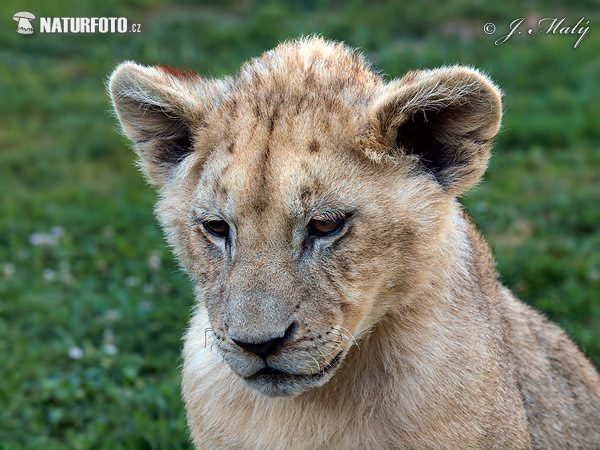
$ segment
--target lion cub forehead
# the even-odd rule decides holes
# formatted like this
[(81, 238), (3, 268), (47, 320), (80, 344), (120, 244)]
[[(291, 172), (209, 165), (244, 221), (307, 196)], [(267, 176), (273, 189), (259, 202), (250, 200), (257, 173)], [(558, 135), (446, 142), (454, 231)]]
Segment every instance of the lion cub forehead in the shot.
[(331, 195), (347, 184), (333, 175), (346, 173), (356, 157), (353, 151), (357, 137), (367, 121), (368, 107), (383, 82), (370, 68), (361, 55), (343, 45), (316, 38), (310, 38), (281, 45), (244, 65), (236, 78), (232, 79), (226, 99), (208, 121), (205, 145), (213, 149), (204, 167), (201, 183), (197, 191), (199, 203), (209, 204), (230, 216), (245, 215), (259, 216), (276, 208), (285, 216), (299, 217), (306, 214), (319, 203), (344, 204), (342, 200)]
[(319, 149), (311, 150), (311, 146), (320, 146), (316, 140), (312, 140), (303, 147), (285, 151), (276, 146), (265, 155), (265, 149), (251, 153), (232, 154), (226, 149), (214, 153), (207, 162), (195, 191), (196, 204), (199, 209), (206, 209), (232, 219), (238, 218), (259, 217), (269, 214), (284, 218), (298, 219), (324, 209), (349, 209), (353, 204), (352, 180), (362, 179), (361, 160), (349, 149), (340, 148), (340, 152), (326, 151)]

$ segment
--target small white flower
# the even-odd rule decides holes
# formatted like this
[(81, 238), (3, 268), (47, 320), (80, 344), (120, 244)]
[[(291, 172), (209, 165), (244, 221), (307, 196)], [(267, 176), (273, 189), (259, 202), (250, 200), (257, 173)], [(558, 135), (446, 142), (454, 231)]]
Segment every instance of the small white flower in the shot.
[(41, 245), (42, 237), (43, 236), (39, 233), (34, 233), (30, 235), (29, 240), (32, 245), (36, 246)]
[(13, 264), (9, 263), (5, 263), (4, 265), (3, 263), (3, 268), (2, 272), (5, 279), (9, 279), (13, 277), (15, 273), (15, 268)]
[(55, 278), (55, 272), (51, 269), (48, 268), (43, 271), (43, 277), (45, 281), (50, 282), (54, 280)]
[(54, 241), (53, 239), (44, 233), (34, 233), (30, 235), (30, 243), (34, 246), (49, 246), (53, 245)]
[(64, 229), (59, 226), (55, 226), (48, 232), (40, 232), (32, 233), (29, 238), (30, 242), (33, 246), (39, 246), (52, 247), (58, 245), (59, 241), (64, 235)]
[(64, 236), (64, 230), (62, 227), (58, 226), (54, 226), (50, 231), (50, 235), (57, 239), (57, 240)]
[(112, 226), (108, 226), (103, 229), (102, 234), (103, 238), (107, 240), (112, 240), (114, 237), (114, 228), (110, 227)]
[(160, 255), (158, 252), (152, 252), (148, 258), (148, 263), (149, 267), (153, 270), (157, 270), (160, 269), (162, 262)]
[(67, 285), (73, 285), (75, 281), (70, 269), (70, 265), (67, 263), (62, 263), (60, 267), (60, 279)]
[(113, 355), (117, 353), (117, 347), (113, 344), (104, 344), (103, 347), (104, 352), (109, 355)]
[(78, 360), (82, 358), (84, 354), (82, 349), (81, 348), (77, 346), (72, 346), (69, 350), (68, 354), (71, 359)]
[(115, 344), (114, 334), (111, 329), (106, 329), (103, 334), (103, 343), (102, 347), (105, 353), (109, 355), (113, 355), (117, 353), (117, 348)]
[(116, 321), (120, 319), (121, 317), (121, 312), (117, 309), (111, 309), (107, 311), (106, 310), (105, 316), (106, 320), (111, 321)]
[(140, 281), (137, 277), (131, 276), (126, 278), (125, 279), (125, 285), (128, 287), (134, 287), (139, 286), (140, 282)]

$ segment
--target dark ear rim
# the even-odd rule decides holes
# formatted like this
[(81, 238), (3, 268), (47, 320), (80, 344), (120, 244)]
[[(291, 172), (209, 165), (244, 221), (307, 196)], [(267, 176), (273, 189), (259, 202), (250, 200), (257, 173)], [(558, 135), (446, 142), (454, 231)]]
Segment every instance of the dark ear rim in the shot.
[(493, 139), (499, 130), (502, 113), (501, 92), (487, 76), (472, 68), (460, 66), (410, 72), (403, 78), (392, 82), (387, 85), (383, 94), (378, 97), (371, 108), (371, 121), (376, 138), (388, 153), (414, 156), (424, 171), (430, 174), (444, 190), (454, 195), (462, 193), (477, 183), (486, 169)]

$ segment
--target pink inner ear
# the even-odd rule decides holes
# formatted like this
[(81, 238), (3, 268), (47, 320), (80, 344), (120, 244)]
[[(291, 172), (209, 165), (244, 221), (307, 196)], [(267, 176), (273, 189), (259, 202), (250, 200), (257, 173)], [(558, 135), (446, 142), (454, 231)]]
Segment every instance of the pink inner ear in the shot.
[(178, 69), (168, 65), (165, 66), (159, 65), (156, 67), (166, 74), (178, 79), (185, 80), (196, 79), (200, 77), (194, 72), (188, 69)]

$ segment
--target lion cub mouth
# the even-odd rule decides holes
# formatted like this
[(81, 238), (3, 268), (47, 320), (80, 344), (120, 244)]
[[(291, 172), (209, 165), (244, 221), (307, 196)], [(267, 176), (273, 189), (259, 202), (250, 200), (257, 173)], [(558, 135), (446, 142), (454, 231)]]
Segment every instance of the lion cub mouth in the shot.
[(343, 351), (340, 351), (336, 356), (319, 371), (311, 374), (298, 374), (286, 372), (269, 366), (264, 367), (254, 374), (243, 379), (249, 386), (264, 394), (271, 396), (281, 396), (296, 395), (307, 388), (319, 386), (321, 380), (328, 374), (335, 370), (341, 360)]
[(330, 362), (325, 365), (325, 367), (318, 372), (310, 374), (294, 374), (290, 373), (268, 366), (268, 365), (261, 369), (249, 378), (266, 375), (274, 376), (279, 377), (295, 377), (313, 379), (317, 379), (323, 376), (328, 372), (335, 368), (338, 364), (341, 358), (342, 352), (339, 352)]

